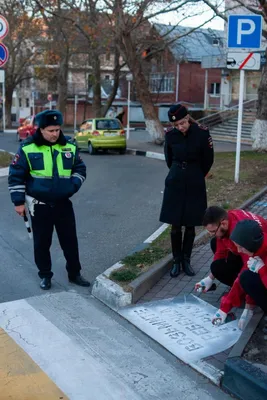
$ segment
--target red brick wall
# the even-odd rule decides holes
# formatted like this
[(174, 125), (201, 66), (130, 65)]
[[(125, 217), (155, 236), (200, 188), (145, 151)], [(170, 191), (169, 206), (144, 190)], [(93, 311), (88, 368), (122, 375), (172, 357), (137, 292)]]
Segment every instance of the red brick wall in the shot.
[[(178, 97), (180, 101), (184, 101), (192, 103), (204, 103), (205, 77), (205, 70), (201, 68), (201, 63), (184, 63), (180, 65), (179, 86)], [(221, 69), (208, 69), (208, 92), (210, 92), (211, 83), (221, 83)]]
[[(178, 101), (181, 101), (193, 103), (204, 103), (205, 74), (205, 70), (201, 68), (201, 64), (199, 63), (188, 62), (180, 64), (179, 73), (178, 96)], [(174, 93), (165, 93), (151, 94), (154, 103), (176, 103), (176, 81), (177, 83), (176, 74), (176, 64), (172, 63), (165, 69), (166, 73), (171, 71), (175, 76)], [(210, 92), (211, 83), (221, 83), (221, 69), (210, 69), (208, 72), (208, 92)]]

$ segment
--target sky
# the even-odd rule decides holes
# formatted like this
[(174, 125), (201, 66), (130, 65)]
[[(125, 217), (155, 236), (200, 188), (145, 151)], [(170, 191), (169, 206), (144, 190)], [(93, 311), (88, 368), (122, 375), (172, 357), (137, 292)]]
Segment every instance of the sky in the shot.
[[(178, 14), (174, 12), (167, 14), (160, 15), (159, 18), (155, 18), (155, 22), (166, 24), (176, 25), (178, 23), (183, 26), (197, 27), (204, 22), (212, 18), (214, 14), (209, 8), (208, 6), (198, 4), (192, 8), (192, 10), (189, 14), (194, 15), (191, 17), (187, 17), (181, 21), (181, 11), (178, 16)], [(224, 21), (220, 17), (216, 17), (206, 24), (203, 28), (209, 28), (219, 30), (224, 30)]]

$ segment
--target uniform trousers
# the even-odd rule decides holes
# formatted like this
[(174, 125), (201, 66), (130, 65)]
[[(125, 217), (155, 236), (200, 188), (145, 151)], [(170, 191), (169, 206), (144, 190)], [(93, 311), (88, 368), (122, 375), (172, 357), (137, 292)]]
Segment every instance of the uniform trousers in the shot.
[[(242, 259), (240, 255), (236, 255), (229, 251), (227, 258), (223, 259), (219, 259), (211, 263), (211, 272), (217, 280), (225, 284), (225, 285), (232, 286), (234, 282), (238, 276), (242, 268), (243, 264)], [(217, 252), (216, 251), (216, 238), (212, 238), (210, 243), (213, 253)]]
[(241, 273), (240, 279), (240, 283), (242, 287), (246, 294), (248, 294), (262, 310), (266, 313), (267, 313), (267, 289), (262, 282), (259, 274), (248, 270), (246, 270)]
[(39, 276), (41, 279), (46, 278), (50, 278), (53, 276), (50, 249), (52, 242), (53, 231), (55, 227), (58, 236), (59, 242), (64, 254), (66, 261), (66, 267), (70, 280), (80, 275), (81, 265), (79, 259), (78, 243), (76, 229), (75, 217), (71, 200), (67, 200), (51, 206), (47, 204), (35, 204), (34, 211), (34, 216), (31, 216), (33, 236), (34, 246), (34, 254), (35, 262), (39, 270)]

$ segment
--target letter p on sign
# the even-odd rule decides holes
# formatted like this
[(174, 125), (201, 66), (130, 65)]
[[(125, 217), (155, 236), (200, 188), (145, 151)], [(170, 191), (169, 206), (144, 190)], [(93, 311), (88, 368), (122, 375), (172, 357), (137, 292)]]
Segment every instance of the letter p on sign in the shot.
[(249, 19), (240, 19), (238, 20), (237, 33), (237, 44), (240, 45), (241, 45), (242, 41), (242, 35), (252, 35), (256, 28), (255, 22), (253, 20)]
[(259, 15), (230, 15), (228, 21), (228, 48), (231, 49), (238, 49), (236, 48), (245, 49), (255, 50), (261, 48), (262, 24), (262, 17)]

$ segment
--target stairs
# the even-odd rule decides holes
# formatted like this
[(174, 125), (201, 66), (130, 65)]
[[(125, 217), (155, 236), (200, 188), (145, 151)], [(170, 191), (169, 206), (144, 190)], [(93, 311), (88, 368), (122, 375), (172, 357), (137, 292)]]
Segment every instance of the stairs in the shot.
[[(209, 130), (214, 141), (215, 140), (236, 143), (237, 131), (238, 118), (237, 116), (214, 126)], [(256, 117), (256, 113), (254, 110), (250, 111), (245, 110), (243, 113), (241, 143), (251, 145), (252, 143), (251, 135), (251, 131), (254, 121)]]

